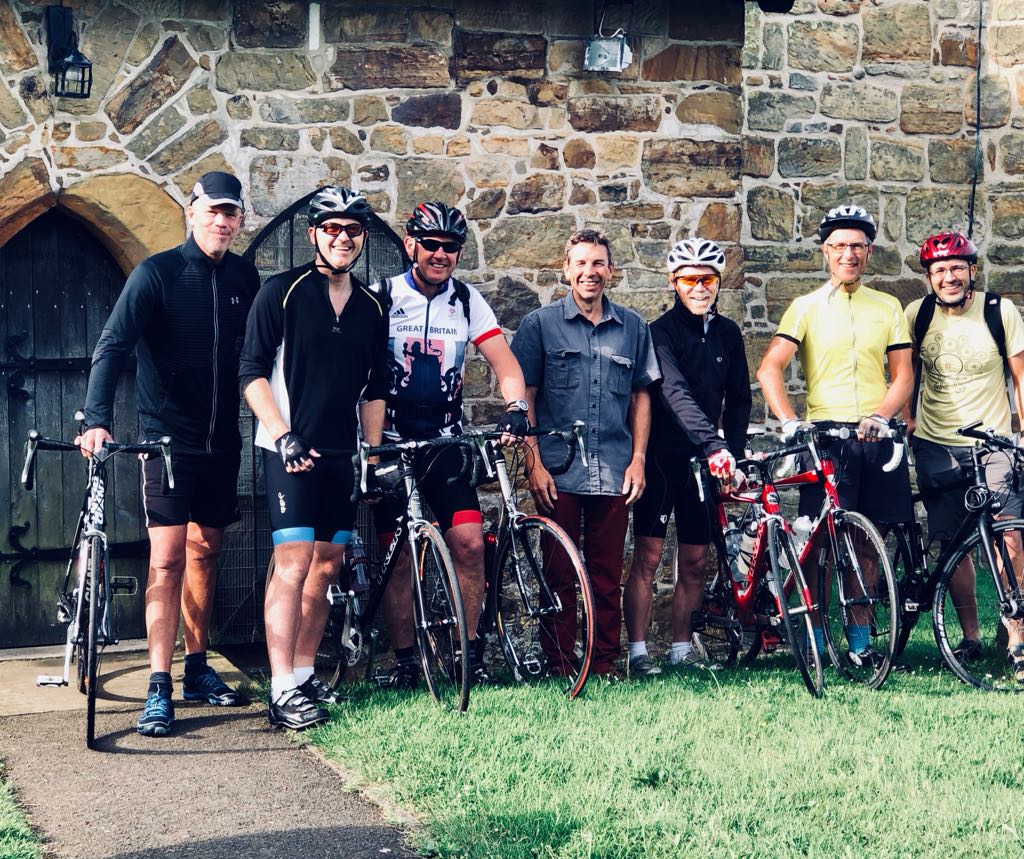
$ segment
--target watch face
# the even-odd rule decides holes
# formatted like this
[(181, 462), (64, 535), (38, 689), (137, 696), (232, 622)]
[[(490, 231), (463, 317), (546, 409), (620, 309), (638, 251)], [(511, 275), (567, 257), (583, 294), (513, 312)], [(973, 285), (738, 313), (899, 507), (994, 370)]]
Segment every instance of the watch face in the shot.
[(518, 401), (513, 401), (507, 404), (507, 408), (510, 409), (515, 408), (523, 412), (528, 412), (528, 403), (524, 400), (516, 400)]

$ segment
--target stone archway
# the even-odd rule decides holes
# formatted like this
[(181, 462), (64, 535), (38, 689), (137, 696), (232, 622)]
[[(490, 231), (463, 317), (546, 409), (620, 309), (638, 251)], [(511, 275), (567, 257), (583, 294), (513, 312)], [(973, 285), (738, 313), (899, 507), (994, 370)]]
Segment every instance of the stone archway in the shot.
[(133, 174), (116, 174), (91, 177), (56, 192), (52, 189), (46, 162), (38, 158), (25, 158), (0, 180), (0, 247), (41, 214), (55, 206), (61, 207), (88, 227), (112, 255), (125, 274), (146, 257), (181, 243), (185, 236), (185, 217), (180, 204), (155, 182)]

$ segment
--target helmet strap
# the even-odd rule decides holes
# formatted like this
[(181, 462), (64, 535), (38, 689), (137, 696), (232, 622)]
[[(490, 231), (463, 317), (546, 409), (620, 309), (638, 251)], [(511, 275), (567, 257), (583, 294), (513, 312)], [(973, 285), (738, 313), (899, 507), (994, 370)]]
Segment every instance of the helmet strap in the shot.
[(961, 298), (955, 302), (946, 302), (941, 299), (933, 287), (933, 292), (937, 304), (944, 309), (958, 309), (963, 308), (972, 297), (975, 289), (975, 280), (970, 278), (968, 286)]

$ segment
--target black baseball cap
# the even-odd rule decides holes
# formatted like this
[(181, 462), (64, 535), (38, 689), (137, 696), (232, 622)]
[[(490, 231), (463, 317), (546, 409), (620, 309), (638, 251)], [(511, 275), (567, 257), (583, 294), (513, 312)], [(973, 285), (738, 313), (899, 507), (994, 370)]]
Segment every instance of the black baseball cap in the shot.
[(241, 182), (234, 176), (222, 171), (213, 171), (203, 174), (195, 184), (189, 200), (190, 204), (202, 197), (207, 197), (208, 205), (232, 204), (244, 210)]

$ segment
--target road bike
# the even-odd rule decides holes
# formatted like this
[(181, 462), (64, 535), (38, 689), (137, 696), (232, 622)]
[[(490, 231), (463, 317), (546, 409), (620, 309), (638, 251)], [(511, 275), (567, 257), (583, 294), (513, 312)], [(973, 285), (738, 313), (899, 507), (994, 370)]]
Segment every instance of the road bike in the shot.
[[(739, 459), (736, 469), (753, 477), (751, 488), (717, 491), (705, 459), (695, 458), (690, 461), (702, 504), (711, 499), (713, 541), (718, 559), (717, 570), (706, 585), (704, 606), (692, 615), (693, 638), (697, 649), (705, 652), (711, 661), (731, 666), (739, 660), (748, 665), (761, 651), (773, 652), (783, 645), (788, 648), (808, 692), (818, 698), (824, 691), (823, 665), (811, 620), (818, 608), (804, 579), (791, 526), (782, 514), (772, 472), (781, 457), (807, 449), (805, 443), (782, 448), (763, 459)], [(745, 505), (742, 527), (748, 530), (749, 550), (737, 556), (738, 535), (725, 535), (731, 529), (725, 504)]]
[[(947, 492), (964, 489), (964, 517), (953, 535), (932, 558), (917, 520), (890, 526), (885, 536), (898, 577), (901, 630), (895, 649), (897, 658), (902, 655), (923, 612), (931, 610), (934, 639), (945, 663), (963, 683), (989, 691), (1024, 692), (1024, 686), (1016, 679), (1013, 662), (1008, 652), (1010, 629), (1016, 632), (1017, 643), (1024, 642), (1024, 595), (1022, 591), (1022, 570), (1024, 563), (1024, 519), (997, 519), (1004, 490), (1015, 491), (1016, 477), (1012, 478), (1010, 487), (988, 487), (982, 460), (1001, 451), (1012, 458), (1014, 476), (1024, 464), (1024, 451), (1011, 439), (981, 428), (978, 421), (958, 429), (957, 434), (980, 442), (971, 451), (973, 467), (967, 478), (947, 488)], [(953, 578), (960, 564), (970, 560), (977, 572), (974, 598), (955, 599)], [(965, 637), (961, 619), (977, 612), (979, 650), (960, 647)]]
[[(529, 683), (553, 677), (571, 699), (580, 694), (586, 683), (593, 651), (593, 595), (583, 559), (577, 547), (560, 526), (546, 516), (523, 513), (519, 508), (517, 490), (511, 479), (503, 450), (497, 443), (500, 432), (473, 432), (487, 480), (497, 480), (501, 494), (498, 525), (485, 531), (485, 563), (486, 595), (477, 633), (477, 649), (492, 680), (508, 676), (516, 683)], [(578, 452), (582, 462), (587, 462), (581, 420), (563, 430), (530, 429), (529, 435), (559, 438), (567, 449), (563, 461), (546, 465), (548, 471), (556, 476), (567, 471)], [(531, 453), (512, 448), (512, 474), (525, 468)]]
[[(775, 487), (780, 490), (817, 484), (823, 487), (824, 496), (821, 508), (814, 518), (800, 523), (799, 559), (820, 609), (813, 617), (815, 627), (820, 629), (831, 663), (845, 679), (878, 689), (891, 673), (899, 630), (897, 584), (890, 557), (881, 534), (872, 521), (860, 513), (843, 509), (839, 498), (837, 464), (827, 452), (829, 440), (847, 440), (855, 434), (855, 425), (825, 425), (808, 425), (798, 430), (792, 441), (806, 449), (805, 469), (799, 473), (775, 478)], [(895, 470), (903, 459), (905, 446), (899, 429), (891, 427), (881, 434), (892, 441), (892, 453), (882, 469), (887, 472)]]
[[(117, 643), (115, 594), (135, 594), (138, 581), (133, 577), (114, 577), (110, 570), (104, 506), (107, 480), (107, 462), (117, 454), (162, 455), (169, 488), (175, 487), (170, 453), (171, 439), (163, 436), (158, 442), (135, 444), (106, 443), (88, 458), (86, 488), (64, 579), (58, 589), (57, 622), (68, 625), (63, 675), (40, 675), (35, 682), (40, 686), (68, 686), (70, 681), (71, 665), (75, 665), (77, 689), (87, 696), (86, 741), (88, 749), (95, 748), (95, 709), (98, 686), (99, 664), (103, 648)], [(31, 491), (34, 486), (35, 456), (38, 449), (81, 453), (77, 444), (41, 436), (35, 429), (28, 433), (25, 462), (21, 478), (26, 489)], [(75, 419), (85, 420), (80, 411)]]

